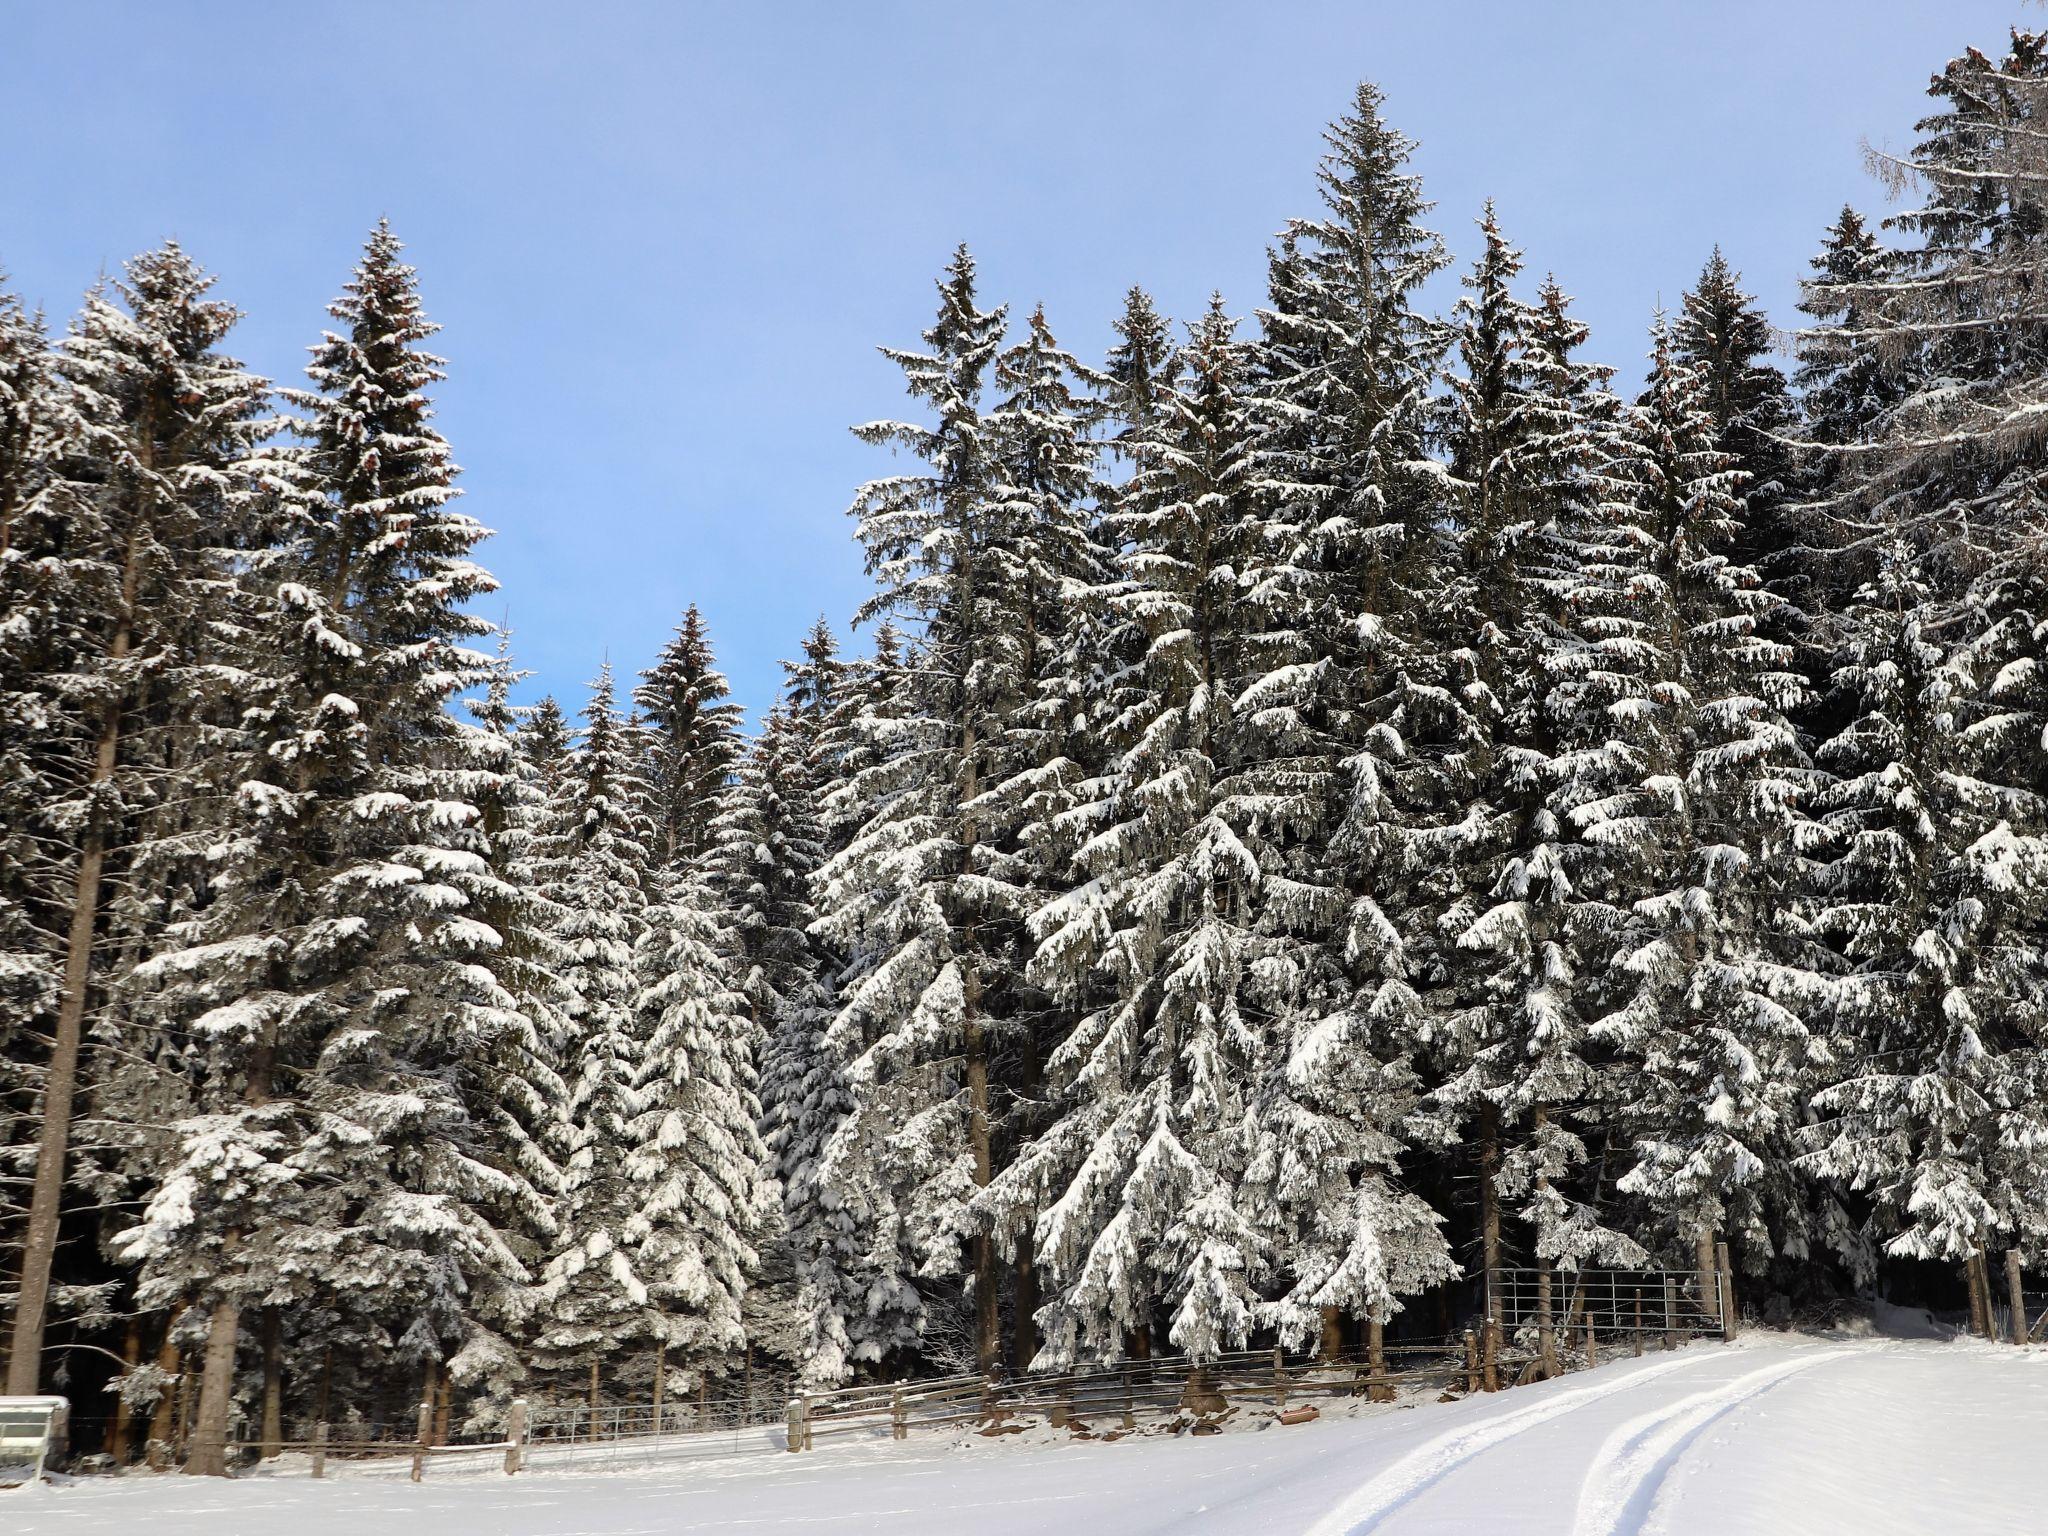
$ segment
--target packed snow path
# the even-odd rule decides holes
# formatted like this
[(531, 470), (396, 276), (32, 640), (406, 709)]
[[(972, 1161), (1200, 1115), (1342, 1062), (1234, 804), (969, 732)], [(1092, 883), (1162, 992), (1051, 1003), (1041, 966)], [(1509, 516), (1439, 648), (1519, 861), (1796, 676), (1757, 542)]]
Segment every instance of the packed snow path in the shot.
[(23, 1536), (371, 1536), (419, 1529), (440, 1536), (851, 1536), (1149, 1536), (1417, 1536), (1422, 1533), (1552, 1536), (1827, 1536), (1974, 1536), (2037, 1530), (2048, 1503), (2048, 1355), (1973, 1344), (1752, 1336), (1735, 1347), (1704, 1344), (1485, 1398), (1365, 1410), (1356, 1418), (1204, 1438), (1044, 1444), (1040, 1435), (1005, 1441), (876, 1443), (578, 1475), (448, 1476), (416, 1486), (391, 1479), (250, 1478), (231, 1483), (174, 1477), (88, 1482), (0, 1497), (0, 1529)]

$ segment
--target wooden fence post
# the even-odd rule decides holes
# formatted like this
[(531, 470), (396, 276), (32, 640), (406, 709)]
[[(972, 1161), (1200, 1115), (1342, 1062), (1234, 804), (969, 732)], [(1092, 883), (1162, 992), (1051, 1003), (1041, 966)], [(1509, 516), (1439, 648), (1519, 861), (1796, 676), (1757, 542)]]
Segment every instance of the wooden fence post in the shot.
[(907, 1438), (907, 1409), (903, 1391), (900, 1387), (892, 1390), (891, 1401), (892, 1428), (894, 1440), (903, 1440)]
[(324, 1477), (329, 1425), (325, 1422), (319, 1422), (314, 1428), (311, 1452), (311, 1476), (317, 1480)]
[(1723, 1339), (1733, 1341), (1739, 1332), (1739, 1321), (1728, 1244), (1724, 1241), (1716, 1244), (1716, 1261), (1718, 1268), (1719, 1293)]
[(1285, 1411), (1287, 1404), (1287, 1388), (1283, 1350), (1279, 1347), (1275, 1347), (1272, 1352), (1272, 1363), (1273, 1381), (1276, 1411)]
[(1642, 1295), (1641, 1287), (1636, 1287), (1634, 1294), (1634, 1329), (1633, 1352), (1635, 1358), (1642, 1358), (1644, 1351)]
[(652, 1395), (652, 1419), (650, 1427), (651, 1433), (658, 1435), (662, 1432), (665, 1389), (666, 1363), (666, 1340), (662, 1339), (657, 1343)]
[(1665, 1319), (1664, 1346), (1668, 1351), (1677, 1348), (1677, 1313), (1676, 1282), (1672, 1276), (1666, 1275), (1663, 1282)]
[(525, 1442), (528, 1406), (526, 1400), (522, 1398), (513, 1400), (509, 1409), (507, 1429), (507, 1443), (504, 1461), (504, 1470), (508, 1476), (517, 1474), (521, 1469), (523, 1447)]
[(807, 1397), (791, 1398), (787, 1405), (786, 1434), (786, 1450), (792, 1453), (804, 1450), (809, 1440), (809, 1403)]
[(419, 1404), (416, 1442), (414, 1446), (411, 1469), (411, 1481), (416, 1482), (421, 1481), (433, 1423), (434, 1403), (430, 1396)]
[(1484, 1390), (1489, 1393), (1497, 1392), (1500, 1388), (1498, 1367), (1501, 1341), (1501, 1330), (1497, 1318), (1490, 1316), (1485, 1321), (1483, 1367)]
[(2024, 1346), (2028, 1340), (2029, 1331), (2023, 1289), (2022, 1257), (2018, 1248), (2008, 1249), (2006, 1256), (2006, 1268), (2010, 1310), (2009, 1330), (2011, 1342), (2016, 1346)]
[(1477, 1394), (1481, 1389), (1481, 1381), (1478, 1354), (1478, 1342), (1474, 1330), (1469, 1327), (1464, 1330), (1463, 1336), (1466, 1368), (1467, 1394)]
[(1588, 1368), (1592, 1368), (1598, 1365), (1596, 1328), (1592, 1309), (1588, 1307), (1584, 1314), (1584, 1334)]

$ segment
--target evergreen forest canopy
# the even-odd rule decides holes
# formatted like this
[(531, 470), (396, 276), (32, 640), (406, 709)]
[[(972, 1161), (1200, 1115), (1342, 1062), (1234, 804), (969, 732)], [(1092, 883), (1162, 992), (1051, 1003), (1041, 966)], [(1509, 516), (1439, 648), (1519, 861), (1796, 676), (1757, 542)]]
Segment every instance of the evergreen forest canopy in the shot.
[(1943, 68), (1882, 222), (1842, 209), (1812, 259), (1789, 379), (1764, 317), (1718, 252), (1651, 337), (1647, 384), (1618, 399), (1557, 279), (1537, 279), (1491, 212), (1451, 313), (1421, 310), (1417, 290), (1450, 262), (1402, 137), (1368, 84), (1328, 133), (1319, 208), (1275, 236), (1263, 302), (1171, 323), (1134, 287), (1099, 364), (1062, 351), (1047, 318), (990, 305), (964, 247), (940, 275), (934, 324), (901, 350), (906, 414), (855, 429), (895, 455), (851, 509), (875, 590), (856, 616), (872, 649), (846, 657), (821, 619), (750, 737), (695, 609), (638, 678), (520, 707), (506, 638), (473, 612), (493, 588), (428, 399), (444, 368), (398, 240), (376, 228), (295, 388), (251, 377), (227, 350), (237, 313), (175, 243), (94, 288), (61, 339), (0, 291), (0, 1242), (8, 1391), (68, 1390), (122, 1459), (190, 1413), (193, 1467), (221, 1471), (237, 1426), (439, 1409), (488, 1419), (509, 1398), (694, 1391), (773, 1371), (811, 1382), (1338, 1341), (1367, 1325), (1438, 1335), (1475, 1312), (1487, 1268), (1705, 1267), (1725, 1240), (1754, 1305), (1809, 1308), (1876, 1287), (1937, 1300), (1987, 1286), (1986, 1253), (2048, 1250), (2048, 36), (2019, 31), (2003, 59), (1971, 51)]

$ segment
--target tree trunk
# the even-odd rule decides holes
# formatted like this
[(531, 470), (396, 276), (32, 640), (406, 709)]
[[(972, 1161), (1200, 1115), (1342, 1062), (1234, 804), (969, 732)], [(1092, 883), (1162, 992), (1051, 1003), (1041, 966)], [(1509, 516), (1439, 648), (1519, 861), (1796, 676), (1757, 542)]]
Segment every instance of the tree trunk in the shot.
[(1537, 1316), (1539, 1339), (1539, 1360), (1544, 1380), (1553, 1379), (1560, 1374), (1553, 1306), (1553, 1274), (1550, 1260), (1539, 1255), (1537, 1259)]
[(314, 1421), (317, 1425), (331, 1422), (329, 1413), (332, 1383), (332, 1348), (323, 1349), (321, 1370), (315, 1394)]
[(1017, 1237), (1014, 1264), (1013, 1295), (1013, 1366), (1018, 1373), (1028, 1371), (1039, 1347), (1035, 1316), (1040, 1303), (1032, 1233), (1028, 1228)]
[(1715, 1237), (1712, 1229), (1697, 1233), (1695, 1240), (1695, 1258), (1701, 1309), (1703, 1313), (1711, 1309), (1714, 1332), (1720, 1332), (1720, 1287), (1715, 1259)]
[(1380, 1309), (1374, 1306), (1367, 1315), (1368, 1399), (1375, 1402), (1391, 1402), (1394, 1397), (1393, 1385), (1387, 1380), (1388, 1370), (1384, 1347), (1384, 1328)]
[(1333, 1304), (1320, 1307), (1319, 1356), (1325, 1362), (1334, 1363), (1342, 1357), (1344, 1343), (1344, 1325), (1342, 1310)]
[(199, 1409), (191, 1449), (185, 1468), (188, 1473), (226, 1477), (228, 1469), (228, 1439), (231, 1414), (233, 1381), (239, 1323), (239, 1305), (225, 1297), (214, 1304), (203, 1361)]
[(431, 1443), (438, 1446), (448, 1444), (452, 1413), (453, 1384), (452, 1375), (444, 1362), (437, 1367), (436, 1375), (438, 1391)]
[(269, 1307), (263, 1313), (263, 1390), (261, 1416), (260, 1455), (265, 1460), (273, 1459), (281, 1453), (283, 1437), (282, 1430), (282, 1335), (280, 1314), (275, 1307)]
[(173, 1431), (176, 1402), (180, 1387), (181, 1365), (180, 1352), (173, 1338), (176, 1310), (175, 1306), (166, 1317), (165, 1333), (156, 1363), (162, 1378), (162, 1386), (148, 1426), (146, 1452), (151, 1466), (161, 1470), (166, 1463)]
[[(6, 1395), (33, 1396), (38, 1391), (48, 1293), (57, 1245), (86, 1001), (91, 981), (92, 956), (107, 849), (107, 828), (97, 815), (85, 829), (67, 927), (66, 946), (51, 1055), (41, 1106), (41, 1125), (9, 1354)], [(123, 557), (120, 604), (106, 657), (115, 664), (126, 658), (133, 642), (133, 619), (140, 579), (140, 518), (131, 527)], [(117, 765), (123, 720), (119, 698), (108, 702), (99, 722), (89, 786), (95, 793), (113, 779)]]
[[(992, 1177), (989, 1101), (988, 1052), (986, 1032), (978, 1011), (979, 991), (969, 962), (962, 962), (968, 966), (966, 1040), (970, 1138), (976, 1189), (986, 1189)], [(972, 1238), (975, 1302), (975, 1348), (977, 1371), (985, 1376), (997, 1367), (1000, 1349), (999, 1283), (997, 1257), (993, 1236), (984, 1227)]]
[(1495, 1181), (1500, 1159), (1498, 1111), (1489, 1103), (1481, 1111), (1479, 1148), (1480, 1218), (1484, 1283), (1484, 1311), (1487, 1318), (1498, 1319), (1500, 1312), (1499, 1274), (1501, 1254), (1501, 1233), (1498, 1194)]
[[(106, 1447), (107, 1453), (117, 1468), (127, 1464), (130, 1453), (129, 1441), (132, 1424), (132, 1412), (126, 1392), (117, 1395)], [(124, 1376), (131, 1375), (140, 1362), (142, 1329), (140, 1316), (133, 1316), (128, 1320), (123, 1347)]]
[(1980, 1249), (1972, 1252), (1966, 1266), (1966, 1278), (1969, 1284), (1973, 1329), (1977, 1335), (1988, 1340), (1995, 1336), (1994, 1312), (1984, 1251)]

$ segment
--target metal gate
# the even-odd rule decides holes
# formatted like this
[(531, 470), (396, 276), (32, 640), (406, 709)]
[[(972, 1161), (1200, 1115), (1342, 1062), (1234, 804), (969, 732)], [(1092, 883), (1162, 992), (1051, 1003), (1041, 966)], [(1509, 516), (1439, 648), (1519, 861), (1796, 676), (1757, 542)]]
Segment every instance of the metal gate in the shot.
[(1638, 1333), (1674, 1335), (1733, 1333), (1733, 1298), (1726, 1271), (1627, 1270), (1595, 1269), (1541, 1271), (1532, 1267), (1494, 1270), (1492, 1309), (1505, 1333), (1549, 1327), (1576, 1335), (1590, 1326), (1597, 1334), (1611, 1336)]

